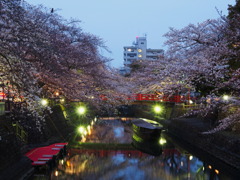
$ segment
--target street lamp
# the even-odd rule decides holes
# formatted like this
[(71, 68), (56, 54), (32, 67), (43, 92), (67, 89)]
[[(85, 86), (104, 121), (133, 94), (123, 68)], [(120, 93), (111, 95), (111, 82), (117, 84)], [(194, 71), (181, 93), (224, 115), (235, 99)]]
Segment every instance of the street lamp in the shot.
[(231, 98), (227, 95), (223, 95), (223, 97), (222, 97), (224, 101), (227, 101)]
[(161, 113), (162, 111), (162, 107), (159, 105), (155, 105), (153, 108), (154, 112), (157, 114)]
[(82, 106), (80, 106), (77, 108), (77, 112), (80, 116), (81, 115), (85, 114), (86, 110), (86, 107)]
[(40, 102), (42, 106), (47, 106), (48, 104), (48, 100), (46, 99), (41, 99), (41, 101)]
[(85, 130), (86, 129), (82, 126), (80, 126), (79, 128), (78, 126), (78, 131), (80, 134), (84, 134)]

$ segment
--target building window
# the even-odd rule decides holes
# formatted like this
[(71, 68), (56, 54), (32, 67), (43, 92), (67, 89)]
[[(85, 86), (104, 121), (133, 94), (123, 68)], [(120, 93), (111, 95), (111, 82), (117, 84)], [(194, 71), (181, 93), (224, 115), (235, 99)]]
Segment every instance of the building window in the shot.
[(135, 53), (130, 53), (126, 55), (129, 57), (133, 57), (138, 55)]
[(138, 49), (138, 52), (142, 52), (142, 49)]
[(141, 53), (140, 55), (139, 53), (138, 57), (142, 57)]
[(144, 42), (141, 42), (141, 44), (144, 44)]
[(127, 50), (130, 52), (133, 50), (129, 49)]

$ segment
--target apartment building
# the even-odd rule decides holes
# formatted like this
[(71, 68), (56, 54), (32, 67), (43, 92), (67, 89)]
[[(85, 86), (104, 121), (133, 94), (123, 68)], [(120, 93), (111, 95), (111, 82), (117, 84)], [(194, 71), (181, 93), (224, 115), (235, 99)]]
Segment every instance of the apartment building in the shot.
[(132, 46), (124, 46), (124, 67), (120, 69), (120, 73), (122, 74), (126, 74), (130, 72), (131, 70), (130, 66), (133, 62), (142, 60), (153, 61), (163, 58), (164, 52), (162, 49), (153, 49), (147, 48), (147, 41), (146, 37), (136, 37), (136, 41), (135, 42), (134, 41)]

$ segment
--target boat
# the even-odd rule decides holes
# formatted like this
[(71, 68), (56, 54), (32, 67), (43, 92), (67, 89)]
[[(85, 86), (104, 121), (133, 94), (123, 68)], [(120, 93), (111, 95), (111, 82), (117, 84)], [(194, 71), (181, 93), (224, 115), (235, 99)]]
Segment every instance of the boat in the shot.
[(155, 121), (147, 119), (141, 118), (137, 119), (133, 119), (132, 122), (132, 126), (133, 132), (132, 141), (133, 146), (143, 152), (153, 155), (161, 155), (162, 151), (162, 149), (159, 143), (159, 142), (161, 135), (161, 131), (163, 130), (163, 126), (159, 123)]

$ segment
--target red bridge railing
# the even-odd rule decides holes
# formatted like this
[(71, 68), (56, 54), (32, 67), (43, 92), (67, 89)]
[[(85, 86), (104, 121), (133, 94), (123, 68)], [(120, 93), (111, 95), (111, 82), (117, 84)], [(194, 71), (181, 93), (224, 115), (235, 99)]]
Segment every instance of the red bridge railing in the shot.
[[(126, 96), (122, 96), (116, 99), (122, 99), (136, 101), (154, 101), (169, 102), (182, 103), (190, 100), (194, 100), (196, 99), (195, 97), (185, 96), (178, 95), (166, 96), (168, 95), (161, 96), (154, 94), (132, 94), (134, 95)], [(108, 100), (107, 96), (103, 95), (102, 95), (99, 97), (103, 100)]]

